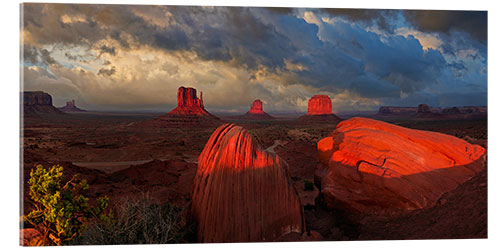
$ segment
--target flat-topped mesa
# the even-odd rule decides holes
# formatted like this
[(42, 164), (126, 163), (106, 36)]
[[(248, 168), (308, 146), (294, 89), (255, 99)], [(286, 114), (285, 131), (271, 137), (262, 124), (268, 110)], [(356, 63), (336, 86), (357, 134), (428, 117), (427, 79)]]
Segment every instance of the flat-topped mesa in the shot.
[(306, 114), (298, 118), (299, 121), (303, 123), (335, 123), (341, 121), (341, 119), (332, 113), (332, 102), (330, 98), (326, 95), (315, 95), (309, 100), (308, 105), (308, 110)]
[(75, 105), (75, 100), (70, 101), (66, 102), (66, 105), (63, 107), (57, 108), (60, 110), (64, 112), (84, 112), (86, 111), (79, 108)]
[(308, 110), (306, 115), (319, 115), (332, 114), (332, 103), (330, 98), (326, 95), (314, 95), (308, 102)]
[(251, 114), (264, 114), (262, 102), (261, 100), (257, 99), (252, 104), (250, 110), (246, 113)]
[(357, 117), (339, 123), (334, 131), (327, 137), (319, 141), (317, 146), (321, 163), (317, 170), (315, 178), (321, 186), (321, 193), (326, 204), (331, 207), (342, 205), (362, 213), (375, 214), (381, 214), (397, 210), (412, 210), (433, 207), (443, 194), (450, 191), (471, 178), (485, 167), (485, 149), (478, 145), (473, 145), (461, 139), (449, 135), (433, 132), (411, 129), (371, 119)]
[(389, 115), (396, 114), (394, 115), (403, 114), (413, 114), (417, 112), (419, 108), (415, 107), (407, 107), (389, 106), (381, 106), (379, 109), (379, 114), (385, 115)]
[(277, 155), (264, 149), (244, 128), (231, 124), (224, 124), (216, 129), (206, 144), (198, 160), (198, 167), (194, 181), (190, 213), (191, 217), (197, 224), (197, 236), (199, 242), (245, 242), (272, 241), (290, 233), (302, 233), (305, 227), (302, 207), (297, 193), (293, 185), (287, 164)]
[(52, 100), (52, 96), (46, 92), (38, 91), (26, 91), (21, 93), (23, 97), (23, 110), (25, 115), (30, 115), (40, 113), (63, 113), (53, 106)]

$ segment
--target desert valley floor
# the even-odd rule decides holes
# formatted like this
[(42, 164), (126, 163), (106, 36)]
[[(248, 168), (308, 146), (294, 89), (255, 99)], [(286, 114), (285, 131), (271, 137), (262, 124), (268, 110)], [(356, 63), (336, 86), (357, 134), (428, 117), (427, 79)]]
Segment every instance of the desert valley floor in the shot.
[[(171, 127), (154, 126), (147, 122), (159, 114), (109, 113), (88, 112), (64, 114), (41, 114), (35, 117), (25, 117), (24, 126), (21, 130), (22, 163), (21, 181), (23, 188), (24, 214), (32, 209), (29, 199), (27, 183), (30, 171), (37, 163), (47, 167), (57, 164), (63, 165), (66, 177), (78, 172), (90, 184), (89, 197), (109, 195), (111, 207), (125, 197), (137, 197), (147, 193), (157, 200), (170, 203), (187, 208), (191, 201), (191, 194), (199, 156), (209, 138), (219, 124), (203, 126)], [(487, 238), (487, 168), (455, 189), (442, 196), (436, 206), (427, 209), (381, 216), (354, 216), (341, 208), (327, 209), (319, 195), (318, 186), (314, 179), (314, 172), (319, 163), (316, 143), (333, 131), (338, 123), (316, 123), (304, 122), (288, 117), (267, 121), (248, 121), (220, 116), (223, 121), (237, 124), (247, 129), (263, 147), (277, 154), (288, 163), (292, 179), (304, 210), (307, 236), (290, 236), (279, 240), (286, 241), (311, 240), (363, 240), (408, 239), (471, 238)], [(443, 133), (455, 136), (471, 143), (480, 145), (487, 149), (487, 119), (438, 120), (391, 118), (379, 118), (400, 126)], [(313, 190), (305, 188), (306, 182), (316, 183)], [(194, 237), (186, 237), (185, 242), (195, 242)]]

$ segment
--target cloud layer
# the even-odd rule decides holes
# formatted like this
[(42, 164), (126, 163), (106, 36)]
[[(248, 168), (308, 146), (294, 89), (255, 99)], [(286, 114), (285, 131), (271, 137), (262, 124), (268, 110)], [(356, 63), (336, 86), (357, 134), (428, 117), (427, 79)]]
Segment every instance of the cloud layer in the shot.
[(265, 109), (271, 111), (306, 111), (308, 98), (315, 94), (328, 94), (333, 100), (335, 111), (374, 110), (381, 105), (416, 105), (423, 102), (435, 106), (468, 105), (486, 105), (487, 67), (486, 12), (320, 9), (252, 8), (106, 5), (41, 4), (24, 4), (22, 21), (24, 90), (43, 90), (52, 94), (56, 105), (62, 105), (67, 99), (75, 99), (84, 108), (100, 110), (127, 110), (134, 109), (167, 110), (175, 105), (176, 89), (180, 86), (191, 86), (203, 91), (206, 107), (211, 110), (240, 112), (246, 110), (254, 99), (263, 99)]

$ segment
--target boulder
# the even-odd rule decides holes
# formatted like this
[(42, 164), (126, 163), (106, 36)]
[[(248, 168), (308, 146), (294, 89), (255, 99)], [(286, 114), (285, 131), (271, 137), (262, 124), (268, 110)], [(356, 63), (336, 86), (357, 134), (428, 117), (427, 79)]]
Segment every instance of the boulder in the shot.
[(60, 110), (64, 112), (86, 112), (86, 111), (79, 108), (75, 105), (75, 101), (73, 99), (72, 101), (66, 102), (66, 105), (62, 107), (58, 108)]
[(53, 106), (52, 100), (52, 96), (46, 92), (38, 91), (26, 91), (21, 93), (23, 100), (23, 107), (24, 115), (35, 115), (41, 113), (48, 113), (61, 114), (62, 112), (58, 109)]
[(224, 124), (215, 130), (206, 144), (198, 160), (198, 167), (194, 181), (190, 214), (192, 218), (198, 225), (197, 235), (199, 242), (249, 242), (272, 241), (290, 233), (304, 233), (304, 223), (303, 212), (298, 195), (292, 183), (287, 164), (275, 154), (265, 150), (257, 142), (246, 130), (233, 124)]
[(433, 132), (410, 129), (367, 118), (352, 118), (338, 124), (335, 130), (327, 137), (319, 141), (317, 145), (321, 164), (317, 169), (315, 178), (321, 189), (321, 195), (328, 206), (348, 208), (361, 213), (376, 214), (382, 214), (395, 210), (399, 211), (420, 209), (434, 206), (441, 196), (471, 178), (485, 166), (485, 149), (477, 145), (472, 145), (465, 141), (449, 135)]
[(310, 100), (309, 98), (308, 106), (308, 110), (306, 115), (317, 115), (332, 114), (332, 103), (330, 98), (326, 95), (314, 95)]

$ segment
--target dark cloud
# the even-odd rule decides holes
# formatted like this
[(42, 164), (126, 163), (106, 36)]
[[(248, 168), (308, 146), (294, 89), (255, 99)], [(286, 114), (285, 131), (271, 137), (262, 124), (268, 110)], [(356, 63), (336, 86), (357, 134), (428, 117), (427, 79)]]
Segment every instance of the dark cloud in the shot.
[(395, 18), (399, 10), (377, 9), (340, 9), (328, 8), (322, 10), (334, 16), (341, 16), (346, 18), (352, 21), (360, 21), (366, 24), (377, 24), (379, 28), (383, 29), (387, 31), (392, 32), (394, 27), (394, 23), (391, 23), (391, 19)]
[(102, 75), (109, 76), (113, 75), (116, 71), (116, 68), (117, 67), (113, 66), (112, 67), (108, 69), (106, 68), (102, 68), (98, 71), (97, 75)]
[[(444, 81), (455, 82), (454, 77), (464, 77), (469, 70), (463, 62), (447, 62), (442, 54), (455, 57), (458, 51), (473, 48), (479, 53), (470, 55), (471, 60), (482, 60), (486, 66), (486, 12), (444, 11), (417, 11), (350, 9), (312, 9), (313, 13), (344, 17), (333, 25), (315, 25), (295, 16), (300, 13), (297, 9), (283, 8), (241, 8), (219, 7), (209, 8), (181, 6), (77, 5), (73, 4), (23, 4), (23, 15), (24, 27), (37, 46), (60, 44), (72, 46), (82, 46), (98, 50), (98, 58), (104, 53), (111, 55), (125, 52), (138, 44), (166, 51), (189, 51), (197, 55), (197, 60), (222, 62), (227, 65), (248, 70), (251, 80), (257, 80), (256, 73), (264, 69), (265, 74), (276, 74), (283, 85), (298, 84), (333, 93), (347, 91), (355, 96), (386, 101), (401, 100), (401, 95), (409, 96), (406, 102), (417, 101), (416, 97), (423, 98), (420, 93)], [(426, 32), (440, 32), (443, 43), (439, 50), (423, 49), (420, 40), (413, 36), (397, 36), (393, 32), (403, 18), (419, 30)], [(50, 65), (56, 63), (49, 51), (26, 43), (23, 50), (25, 62)], [(108, 60), (96, 75), (113, 76), (117, 70)], [(384, 37), (366, 29), (373, 24), (387, 31), (389, 35)], [(110, 39), (116, 42), (103, 45), (98, 41)], [(78, 55), (66, 54), (67, 59), (76, 60)], [(433, 96), (432, 103), (437, 103), (437, 97)], [(117, 48), (108, 45), (118, 43)]]
[(417, 28), (422, 31), (439, 32), (449, 34), (453, 31), (462, 31), (470, 35), (474, 38), (483, 43), (487, 42), (487, 11), (453, 11), (431, 10), (405, 10), (404, 13), (407, 20)]
[(57, 61), (51, 56), (49, 51), (46, 49), (40, 49), (34, 46), (32, 46), (28, 44), (24, 45), (23, 46), (23, 59), (25, 63), (34, 64), (41, 64), (48, 65), (57, 64)]

